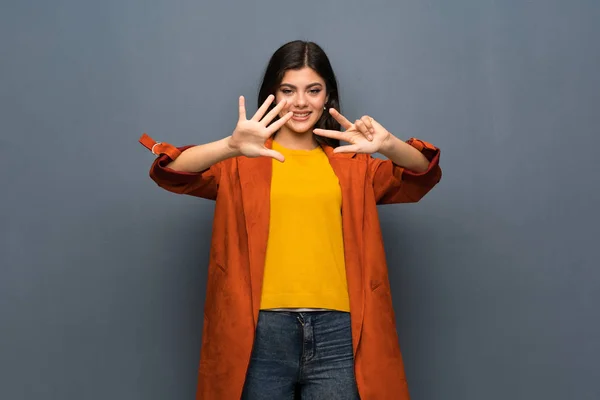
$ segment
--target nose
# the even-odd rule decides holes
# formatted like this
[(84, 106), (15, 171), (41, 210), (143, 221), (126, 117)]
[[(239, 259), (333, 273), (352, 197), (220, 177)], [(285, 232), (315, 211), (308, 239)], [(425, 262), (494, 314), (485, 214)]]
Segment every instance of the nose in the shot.
[(299, 108), (303, 107), (307, 105), (306, 95), (304, 93), (300, 92), (299, 91), (295, 97), (295, 106)]

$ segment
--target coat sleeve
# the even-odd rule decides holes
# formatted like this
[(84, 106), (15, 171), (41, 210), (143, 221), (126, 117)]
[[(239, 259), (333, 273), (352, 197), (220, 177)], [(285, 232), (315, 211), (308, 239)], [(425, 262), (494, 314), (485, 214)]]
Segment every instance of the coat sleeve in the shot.
[(212, 200), (216, 200), (222, 165), (222, 163), (217, 163), (201, 172), (192, 173), (176, 171), (167, 167), (170, 162), (177, 158), (177, 154), (193, 146), (178, 147), (174, 154), (162, 154), (157, 157), (150, 168), (150, 178), (161, 187), (171, 192), (179, 194), (185, 194)]
[(429, 165), (426, 171), (421, 173), (417, 173), (396, 165), (390, 160), (385, 160), (369, 157), (369, 170), (371, 174), (373, 184), (373, 188), (377, 204), (411, 203), (417, 202), (422, 198), (440, 181), (442, 174), (439, 164), (440, 150), (431, 144), (415, 138), (411, 138), (406, 142), (423, 153), (429, 161)]

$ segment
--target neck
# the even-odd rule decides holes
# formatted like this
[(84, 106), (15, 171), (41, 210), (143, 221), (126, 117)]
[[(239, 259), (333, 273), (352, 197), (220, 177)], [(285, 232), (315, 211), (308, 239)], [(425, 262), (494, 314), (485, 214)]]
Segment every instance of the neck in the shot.
[(310, 131), (302, 133), (293, 132), (289, 130), (284, 126), (275, 134), (274, 139), (281, 145), (289, 149), (300, 150), (311, 150), (317, 147), (318, 143), (314, 137), (313, 133)]

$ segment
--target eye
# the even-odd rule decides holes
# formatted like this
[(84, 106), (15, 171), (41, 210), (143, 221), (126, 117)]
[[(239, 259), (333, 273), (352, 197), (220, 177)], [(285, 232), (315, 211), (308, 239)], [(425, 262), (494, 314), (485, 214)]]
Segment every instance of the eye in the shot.
[(316, 95), (320, 93), (321, 91), (321, 89), (313, 89), (309, 91), (311, 92), (309, 93)]
[(281, 89), (281, 91), (283, 94), (288, 95), (292, 93), (292, 90), (288, 89)]

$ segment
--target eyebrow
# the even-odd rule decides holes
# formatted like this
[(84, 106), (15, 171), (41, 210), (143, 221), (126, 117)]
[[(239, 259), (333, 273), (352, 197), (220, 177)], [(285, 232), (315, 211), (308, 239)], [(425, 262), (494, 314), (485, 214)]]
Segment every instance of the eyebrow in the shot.
[[(298, 88), (294, 85), (287, 83), (283, 83), (279, 86), (281, 87), (285, 87), (283, 86), (289, 87), (293, 89), (297, 89)], [(317, 86), (322, 86), (322, 84), (318, 82), (315, 82), (308, 85), (307, 84), (307, 88), (311, 88)]]

